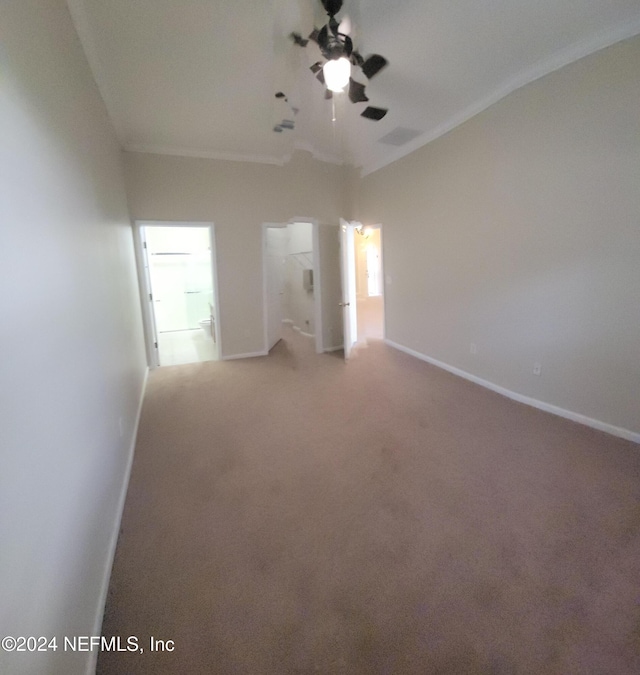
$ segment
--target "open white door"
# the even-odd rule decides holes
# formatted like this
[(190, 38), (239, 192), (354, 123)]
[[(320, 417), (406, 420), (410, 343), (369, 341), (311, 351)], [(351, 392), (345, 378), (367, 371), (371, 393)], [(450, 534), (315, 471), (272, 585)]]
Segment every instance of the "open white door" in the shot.
[(146, 291), (146, 302), (148, 310), (150, 333), (150, 340), (151, 344), (148, 345), (148, 349), (151, 359), (150, 367), (158, 367), (160, 363), (159, 357), (158, 342), (154, 304), (154, 299), (152, 293), (149, 259), (145, 231), (145, 227), (140, 227), (140, 233), (142, 252), (142, 259), (144, 276), (144, 280)]
[(342, 293), (342, 300), (341, 305), (343, 310), (344, 350), (345, 362), (353, 356), (353, 348), (357, 341), (356, 285), (355, 254), (355, 246), (354, 235), (355, 225), (342, 219), (340, 219), (340, 250)]

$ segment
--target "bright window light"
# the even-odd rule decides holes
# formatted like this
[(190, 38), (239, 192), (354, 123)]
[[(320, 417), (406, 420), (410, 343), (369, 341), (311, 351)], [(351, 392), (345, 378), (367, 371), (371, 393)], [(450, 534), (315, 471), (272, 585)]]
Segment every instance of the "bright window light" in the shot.
[(369, 243), (366, 248), (367, 270), (367, 286), (368, 296), (380, 296), (382, 293), (382, 274), (380, 256), (379, 250), (375, 244)]

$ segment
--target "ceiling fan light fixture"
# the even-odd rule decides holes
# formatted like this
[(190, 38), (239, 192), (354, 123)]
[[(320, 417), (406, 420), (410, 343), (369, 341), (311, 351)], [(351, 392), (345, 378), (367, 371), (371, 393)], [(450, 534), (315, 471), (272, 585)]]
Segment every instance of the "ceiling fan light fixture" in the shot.
[(341, 58), (328, 60), (323, 66), (323, 70), (324, 78), (327, 88), (332, 91), (337, 93), (342, 92), (349, 82), (351, 71), (351, 65), (348, 59), (344, 57), (339, 57)]

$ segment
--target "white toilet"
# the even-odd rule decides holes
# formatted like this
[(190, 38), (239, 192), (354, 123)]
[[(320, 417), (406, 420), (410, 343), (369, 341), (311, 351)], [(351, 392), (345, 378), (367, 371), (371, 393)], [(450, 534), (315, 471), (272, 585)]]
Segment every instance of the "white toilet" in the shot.
[(210, 317), (201, 320), (198, 323), (204, 334), (205, 338), (210, 340), (214, 338), (212, 338), (212, 321)]

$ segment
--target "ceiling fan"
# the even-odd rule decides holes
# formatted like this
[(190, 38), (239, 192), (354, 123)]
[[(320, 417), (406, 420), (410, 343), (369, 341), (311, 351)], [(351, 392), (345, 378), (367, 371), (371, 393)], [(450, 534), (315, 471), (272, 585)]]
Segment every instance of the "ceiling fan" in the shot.
[[(326, 87), (325, 98), (332, 98), (334, 93), (341, 92), (348, 86), (348, 95), (351, 102), (356, 103), (369, 101), (365, 91), (365, 86), (351, 77), (351, 67), (359, 67), (367, 79), (371, 79), (387, 65), (388, 61), (380, 54), (372, 54), (365, 59), (359, 52), (354, 49), (352, 39), (345, 33), (339, 31), (340, 23), (335, 17), (342, 7), (342, 0), (320, 0), (329, 17), (328, 23), (319, 29), (314, 28), (308, 38), (304, 38), (298, 33), (291, 33), (290, 37), (297, 46), (306, 47), (309, 41), (316, 42), (325, 61), (318, 61), (309, 68), (319, 81)], [(383, 108), (368, 106), (360, 115), (365, 118), (376, 121), (381, 120), (389, 111)]]

